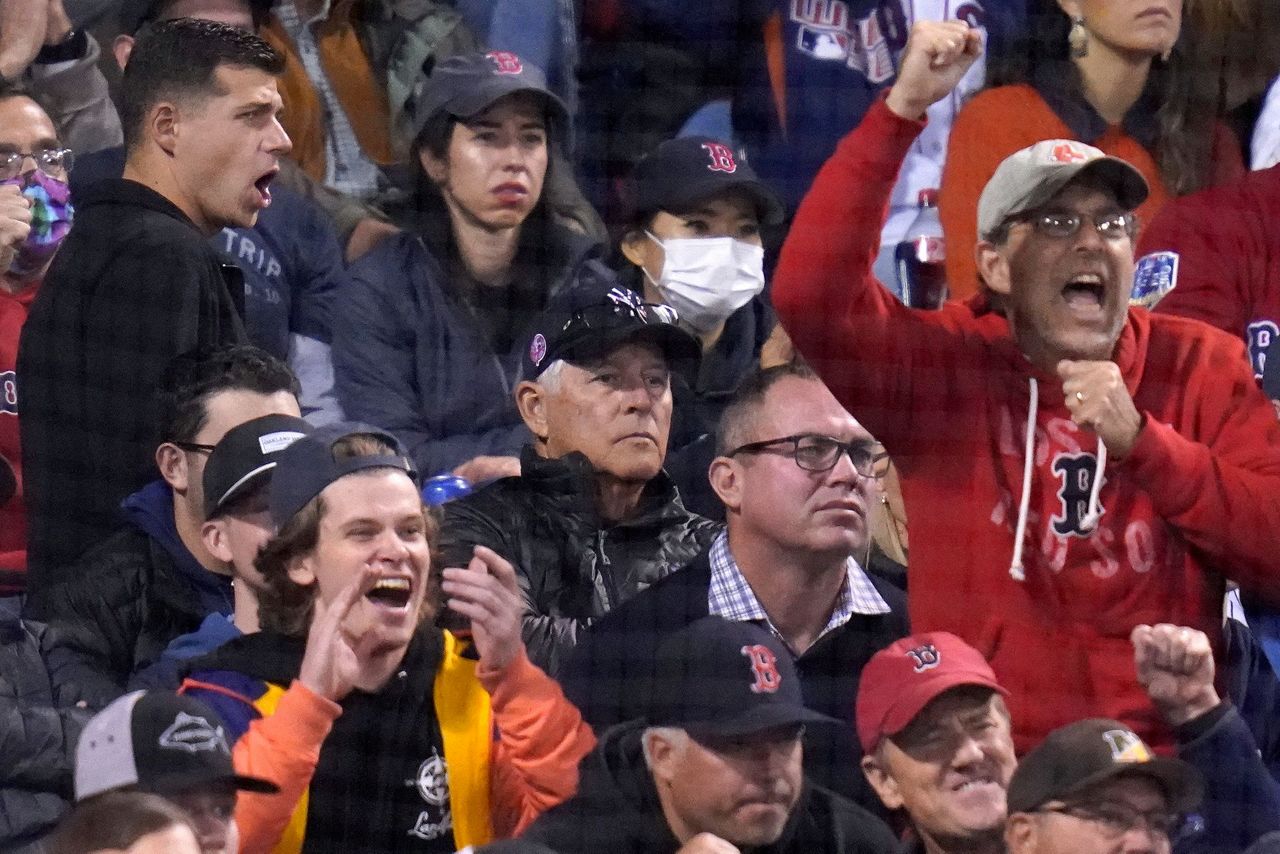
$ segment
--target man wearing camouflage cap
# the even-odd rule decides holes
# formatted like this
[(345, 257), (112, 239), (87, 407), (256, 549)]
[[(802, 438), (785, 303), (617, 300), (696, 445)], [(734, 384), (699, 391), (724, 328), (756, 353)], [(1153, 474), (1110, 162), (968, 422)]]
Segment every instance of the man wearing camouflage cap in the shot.
[(1248, 590), (1274, 594), (1280, 583), (1280, 553), (1273, 532), (1280, 529), (1280, 425), (1252, 379), (1239, 340), (1197, 324), (1127, 306), (1134, 271), (1132, 210), (1147, 194), (1141, 177), (1130, 165), (1070, 139), (1039, 142), (1008, 157), (979, 198), (977, 247), (949, 246), (949, 252), (973, 252), (989, 291), (987, 299), (923, 313), (897, 304), (870, 274), (880, 226), (898, 165), (921, 131), (926, 107), (949, 94), (982, 49), (976, 32), (962, 21), (916, 23), (893, 87), (835, 152), (797, 214), (775, 276), (772, 301), (793, 341), (849, 412), (880, 439), (900, 468), (912, 543), (909, 608), (916, 631), (950, 630), (980, 650), (1009, 694), (1016, 746), (1024, 752), (1066, 722), (1100, 716), (1118, 718), (1155, 746), (1170, 747), (1172, 734), (1133, 677), (1129, 633), (1138, 624), (1166, 621), (1217, 634), (1226, 575)]

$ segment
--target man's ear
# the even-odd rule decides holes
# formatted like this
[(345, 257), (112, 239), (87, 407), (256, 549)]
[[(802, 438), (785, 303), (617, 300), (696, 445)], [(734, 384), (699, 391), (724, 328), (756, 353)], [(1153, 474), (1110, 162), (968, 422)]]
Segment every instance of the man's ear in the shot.
[(179, 116), (177, 107), (173, 103), (165, 101), (154, 105), (148, 114), (146, 125), (146, 133), (157, 146), (167, 154), (173, 155), (177, 145), (179, 126)]
[(864, 755), (861, 761), (861, 767), (865, 777), (884, 805), (891, 810), (896, 810), (902, 808), (904, 804), (900, 788), (897, 781), (881, 763), (877, 750), (870, 754)]
[(976, 264), (978, 272), (989, 289), (996, 293), (1007, 296), (1011, 290), (1011, 284), (1008, 260), (996, 245), (986, 241), (979, 241), (976, 245), (974, 250)]
[(728, 511), (739, 511), (742, 503), (743, 483), (743, 478), (740, 464), (728, 457), (718, 456), (711, 462), (708, 472), (708, 477), (711, 487)]
[(647, 744), (650, 770), (656, 782), (669, 782), (678, 772), (676, 760), (678, 752), (677, 746), (659, 732), (649, 730), (643, 734), (643, 738)]
[(135, 40), (133, 36), (125, 34), (120, 34), (112, 41), (112, 52), (119, 70), (123, 71), (127, 64), (134, 46)]
[(516, 387), (515, 396), (518, 412), (528, 428), (540, 440), (545, 441), (548, 437), (548, 423), (546, 409), (548, 395), (546, 391), (539, 383), (531, 381), (522, 381)]
[(189, 486), (189, 474), (187, 456), (182, 450), (172, 443), (166, 442), (158, 446), (155, 453), (155, 461), (161, 476), (175, 492), (185, 493)]
[(219, 518), (204, 522), (201, 528), (201, 535), (203, 543), (210, 554), (224, 563), (231, 563), (232, 555), (227, 531), (224, 519)]
[(1031, 854), (1035, 851), (1037, 831), (1034, 817), (1024, 813), (1016, 813), (1009, 816), (1006, 822), (1004, 837), (1008, 854)]
[(1082, 5), (1081, 0), (1057, 0), (1057, 5), (1068, 17), (1073, 19), (1082, 14)]
[(310, 586), (316, 583), (316, 576), (314, 568), (312, 555), (308, 554), (300, 557), (296, 557), (289, 562), (287, 573), (289, 577), (294, 583), (304, 587)]

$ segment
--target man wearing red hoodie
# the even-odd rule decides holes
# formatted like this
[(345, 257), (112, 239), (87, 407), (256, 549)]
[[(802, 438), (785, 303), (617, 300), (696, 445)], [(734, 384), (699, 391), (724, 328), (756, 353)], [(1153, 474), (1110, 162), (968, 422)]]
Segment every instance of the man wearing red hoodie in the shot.
[(896, 303), (871, 275), (878, 234), (898, 167), (921, 130), (927, 105), (946, 96), (981, 50), (977, 34), (960, 22), (916, 23), (897, 82), (824, 166), (796, 217), (774, 278), (773, 304), (797, 347), (850, 412), (882, 440), (900, 467), (912, 542), (908, 606), (915, 631), (953, 631), (982, 652), (1007, 690), (1019, 751), (1025, 751), (1058, 726), (1086, 717), (1118, 717), (1151, 743), (1168, 747), (1172, 739), (1135, 677), (1128, 635), (1138, 624), (1162, 622), (1191, 626), (1218, 637), (1225, 576), (1274, 599), (1280, 592), (1280, 425), (1252, 379), (1240, 340), (1190, 321), (1127, 308), (1133, 269), (1133, 209), (1147, 194), (1133, 167), (1071, 140), (1044, 142), (1013, 155), (998, 168), (979, 201), (976, 259), (989, 288), (987, 305), (953, 303), (940, 312), (914, 312)]

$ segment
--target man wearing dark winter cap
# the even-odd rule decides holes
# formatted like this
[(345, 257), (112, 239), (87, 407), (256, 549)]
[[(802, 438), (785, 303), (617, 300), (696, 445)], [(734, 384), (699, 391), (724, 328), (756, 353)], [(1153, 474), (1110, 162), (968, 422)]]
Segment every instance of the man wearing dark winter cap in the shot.
[(911, 529), (910, 613), (916, 630), (949, 630), (980, 650), (1007, 691), (1017, 748), (1027, 751), (1058, 726), (1098, 715), (1122, 720), (1158, 749), (1171, 748), (1174, 735), (1133, 677), (1130, 633), (1138, 624), (1167, 621), (1217, 635), (1227, 579), (1273, 600), (1280, 591), (1280, 425), (1253, 380), (1240, 341), (1199, 323), (1128, 307), (1134, 271), (1135, 209), (1148, 190), (1133, 166), (1075, 140), (1041, 140), (1011, 155), (995, 171), (978, 201), (978, 245), (948, 247), (948, 252), (974, 252), (989, 293), (981, 300), (923, 313), (898, 305), (870, 275), (875, 239), (897, 167), (923, 130), (926, 107), (948, 96), (982, 50), (978, 33), (962, 21), (915, 23), (895, 84), (830, 159), (797, 215), (775, 273), (772, 301), (797, 348), (847, 409), (881, 440), (898, 465)]
[(233, 815), (238, 790), (272, 794), (279, 790), (274, 782), (235, 773), (223, 728), (216, 714), (199, 700), (162, 691), (136, 691), (121, 697), (99, 712), (84, 728), (75, 752), (75, 797), (78, 802), (115, 790), (132, 789), (158, 794), (181, 807), (190, 816), (204, 854), (234, 854), (238, 849), (238, 835)]
[(802, 770), (802, 737), (806, 726), (840, 726), (839, 722), (805, 708), (791, 656), (777, 639), (759, 626), (708, 616), (669, 636), (657, 651), (652, 681), (636, 687), (647, 699), (644, 718), (608, 730), (594, 754), (584, 762), (578, 795), (540, 818), (523, 837), (564, 854), (610, 851), (656, 854), (728, 854), (744, 849), (765, 854), (893, 851), (896, 841), (883, 823), (856, 805), (805, 780)]
[(465, 565), (477, 545), (487, 546), (514, 563), (525, 598), (524, 636), (531, 659), (554, 676), (588, 624), (693, 558), (712, 542), (716, 526), (686, 510), (663, 468), (672, 413), (672, 376), (696, 370), (699, 354), (696, 339), (676, 326), (674, 311), (663, 305), (644, 304), (636, 293), (616, 287), (604, 297), (577, 290), (542, 316), (529, 340), (522, 381), (515, 390), (516, 406), (534, 438), (521, 454), (521, 476), (506, 478), (446, 506), (441, 548), (448, 565)]
[(1016, 765), (1005, 691), (979, 652), (946, 631), (907, 636), (877, 653), (863, 669), (856, 708), (858, 734), (864, 753), (861, 769), (887, 808), (904, 811), (911, 822), (914, 851), (990, 854), (1002, 853), (1006, 790)]

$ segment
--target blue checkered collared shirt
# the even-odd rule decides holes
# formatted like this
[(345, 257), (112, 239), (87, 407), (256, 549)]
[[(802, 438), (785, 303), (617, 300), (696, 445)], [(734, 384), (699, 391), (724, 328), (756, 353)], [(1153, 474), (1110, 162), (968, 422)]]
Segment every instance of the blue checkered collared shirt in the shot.
[[(739, 568), (729, 549), (727, 534), (722, 532), (712, 544), (709, 554), (711, 574), (708, 596), (709, 613), (731, 621), (760, 622), (786, 645), (786, 641), (770, 620), (767, 613)], [(845, 624), (854, 614), (875, 615), (889, 613), (891, 609), (875, 588), (870, 579), (853, 557), (846, 560), (846, 575), (830, 617), (815, 641)]]

